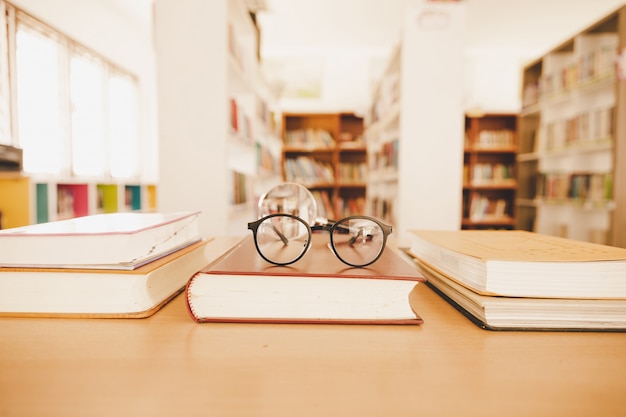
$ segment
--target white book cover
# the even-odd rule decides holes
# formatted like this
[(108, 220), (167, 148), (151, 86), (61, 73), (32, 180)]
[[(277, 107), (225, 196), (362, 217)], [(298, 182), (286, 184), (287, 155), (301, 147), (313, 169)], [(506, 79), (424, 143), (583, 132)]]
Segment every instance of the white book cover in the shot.
[(116, 269), (132, 269), (193, 243), (201, 239), (198, 222), (199, 212), (157, 213), (133, 213), (100, 214), (15, 228), (0, 230), (0, 267), (70, 267)]

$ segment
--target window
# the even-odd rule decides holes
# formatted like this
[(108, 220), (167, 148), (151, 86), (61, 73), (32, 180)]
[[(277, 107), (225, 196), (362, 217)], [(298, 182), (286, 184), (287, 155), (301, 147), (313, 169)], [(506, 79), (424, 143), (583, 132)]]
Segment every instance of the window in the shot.
[(106, 174), (105, 107), (104, 82), (105, 78), (103, 63), (86, 54), (74, 54), (70, 59), (70, 85), (72, 156), (72, 168), (74, 174), (88, 176), (101, 176)]
[(60, 95), (60, 68), (59, 64), (60, 46), (57, 39), (19, 23), (16, 35), (17, 101), (17, 128), (19, 140), (19, 146), (23, 148), (23, 156), (24, 170), (29, 173), (50, 174), (61, 173), (63, 166), (63, 156), (65, 145), (63, 138), (67, 136), (63, 130), (63, 122)]
[[(92, 51), (23, 12), (0, 0), (11, 13), (6, 14), (8, 24), (0, 26), (7, 31), (2, 38), (14, 41), (14, 48), (8, 47), (9, 62), (15, 94), (14, 139), (9, 143), (23, 148), (24, 171), (29, 174), (126, 179), (138, 177), (140, 173), (138, 87), (136, 78)], [(0, 144), (3, 139), (2, 107), (0, 102)], [(4, 92), (0, 78), (0, 94)]]
[(119, 178), (136, 176), (139, 171), (139, 163), (140, 159), (138, 141), (138, 97), (136, 85), (130, 77), (120, 74), (115, 74), (109, 80), (109, 106), (108, 110), (111, 152), (111, 176)]

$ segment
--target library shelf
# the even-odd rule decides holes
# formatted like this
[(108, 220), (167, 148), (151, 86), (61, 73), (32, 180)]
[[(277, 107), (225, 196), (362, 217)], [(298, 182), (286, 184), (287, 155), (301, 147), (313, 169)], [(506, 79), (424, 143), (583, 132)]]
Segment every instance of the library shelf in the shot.
[(0, 228), (9, 228), (22, 226), (30, 224), (31, 197), (30, 188), (30, 181), (28, 177), (18, 172), (0, 172)]
[(300, 183), (310, 189), (316, 199), (320, 216), (330, 218), (339, 218), (354, 214), (363, 214), (365, 210), (365, 201), (367, 189), (367, 148), (362, 140), (363, 126), (363, 118), (348, 112), (330, 113), (287, 113), (282, 113), (282, 122), (283, 142), (281, 167), (283, 180)]
[(615, 63), (623, 60), (626, 49), (626, 7), (622, 6), (589, 26), (524, 67), (522, 80), (523, 104), (519, 120), (519, 153), (517, 158), (518, 198), (516, 206), (516, 228), (581, 240), (626, 247), (626, 181), (626, 81), (624, 69)]
[(133, 182), (86, 180), (78, 178), (56, 178), (36, 176), (29, 176), (22, 173), (14, 173), (8, 174), (2, 173), (0, 177), (0, 210), (3, 214), (3, 221), (0, 227), (5, 228), (24, 226), (30, 224), (59, 220), (94, 214), (114, 212), (143, 211), (156, 211), (156, 185)]
[(515, 173), (517, 149), (517, 123), (518, 115), (512, 113), (465, 115), (465, 142), (464, 147), (462, 227), (464, 229), (484, 229), (513, 228), (515, 224), (515, 203), (517, 184)]

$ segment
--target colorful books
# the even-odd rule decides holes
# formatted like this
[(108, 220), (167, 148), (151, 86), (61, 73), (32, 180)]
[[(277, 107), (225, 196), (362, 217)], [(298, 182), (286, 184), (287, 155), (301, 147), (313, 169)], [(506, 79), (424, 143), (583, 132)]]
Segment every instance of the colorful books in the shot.
[(133, 213), (100, 214), (3, 230), (0, 230), (0, 267), (94, 268), (117, 269), (133, 269), (200, 240), (198, 222), (199, 212), (184, 212), (168, 214), (156, 213)]
[(493, 330), (565, 330), (626, 331), (626, 249), (595, 244), (522, 231), (501, 230), (487, 231), (468, 230), (456, 231), (420, 231), (412, 231), (413, 242), (408, 251), (428, 280), (428, 285), (480, 327)]
[(188, 279), (221, 254), (224, 248), (217, 244), (212, 245), (210, 240), (202, 240), (174, 252), (133, 270), (50, 268), (0, 268), (0, 316), (30, 317), (34, 316), (55, 317), (76, 317), (80, 318), (101, 317), (140, 318), (151, 315), (183, 290)]
[(264, 261), (257, 253), (251, 236), (244, 239), (215, 262), (191, 278), (186, 289), (186, 302), (192, 318), (199, 322), (255, 322), (302, 323), (397, 324), (422, 324), (422, 320), (409, 303), (409, 295), (418, 283), (425, 280), (414, 266), (391, 248), (386, 248), (379, 261), (365, 268), (350, 268), (337, 259), (328, 246), (328, 235), (314, 233), (311, 249), (300, 261), (288, 266), (275, 266)]

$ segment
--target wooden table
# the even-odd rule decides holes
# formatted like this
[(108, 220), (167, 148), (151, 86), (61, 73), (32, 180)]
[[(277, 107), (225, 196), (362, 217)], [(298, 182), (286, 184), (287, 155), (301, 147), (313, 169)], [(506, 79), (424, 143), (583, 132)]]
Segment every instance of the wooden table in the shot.
[(420, 315), (426, 320), (423, 326), (268, 325), (258, 324), (197, 324), (191, 320), (181, 295), (149, 319), (0, 319), (0, 416), (251, 416), (260, 417), (345, 416), (585, 416), (626, 415), (626, 333), (491, 332), (478, 328), (424, 285), (416, 291)]

